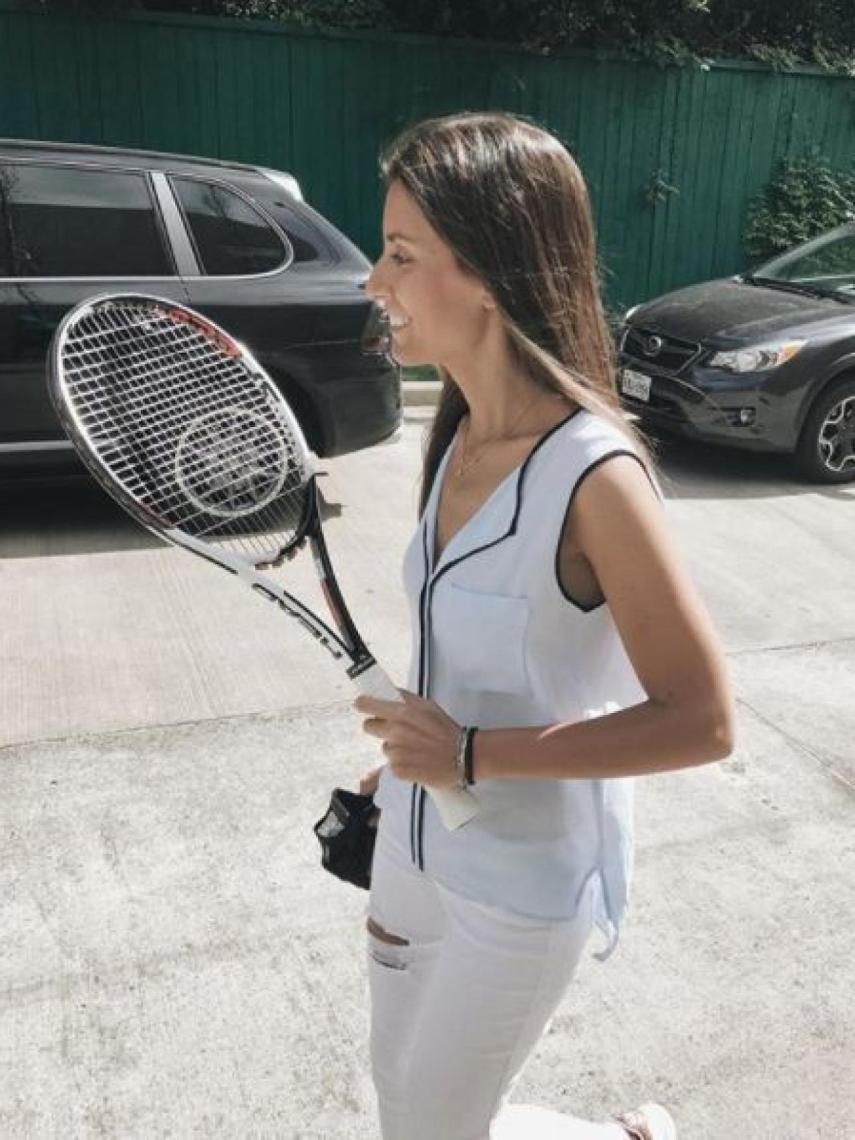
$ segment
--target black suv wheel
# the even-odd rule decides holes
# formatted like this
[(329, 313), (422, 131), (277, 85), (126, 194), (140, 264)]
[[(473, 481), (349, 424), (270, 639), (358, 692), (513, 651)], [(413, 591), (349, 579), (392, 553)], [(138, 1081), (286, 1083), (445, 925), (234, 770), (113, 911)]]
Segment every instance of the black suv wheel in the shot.
[(845, 483), (855, 480), (855, 375), (847, 375), (822, 392), (811, 408), (802, 429), (796, 454), (799, 467), (812, 480), (827, 483)]

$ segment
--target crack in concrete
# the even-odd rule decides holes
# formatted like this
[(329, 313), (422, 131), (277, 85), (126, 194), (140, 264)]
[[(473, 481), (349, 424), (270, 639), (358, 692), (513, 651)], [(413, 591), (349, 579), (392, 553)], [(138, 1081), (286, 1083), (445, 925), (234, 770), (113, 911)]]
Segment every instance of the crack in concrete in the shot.
[(780, 652), (791, 650), (801, 650), (814, 649), (822, 647), (855, 644), (855, 636), (834, 639), (832, 638), (821, 640), (770, 646), (763, 646), (726, 651), (726, 656), (732, 658), (754, 654), (760, 654)]

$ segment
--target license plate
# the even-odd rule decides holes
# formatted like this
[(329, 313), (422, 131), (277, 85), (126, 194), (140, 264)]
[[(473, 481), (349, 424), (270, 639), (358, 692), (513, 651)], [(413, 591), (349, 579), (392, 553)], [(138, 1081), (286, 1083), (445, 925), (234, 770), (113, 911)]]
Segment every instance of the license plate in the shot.
[(649, 402), (652, 382), (650, 376), (626, 368), (621, 371), (620, 387), (622, 392), (626, 395), (644, 402)]

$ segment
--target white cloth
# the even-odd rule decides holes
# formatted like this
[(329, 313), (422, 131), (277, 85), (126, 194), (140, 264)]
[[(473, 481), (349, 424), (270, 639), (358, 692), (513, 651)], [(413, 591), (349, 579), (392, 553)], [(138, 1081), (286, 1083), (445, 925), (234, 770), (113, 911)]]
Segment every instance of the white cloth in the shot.
[[(627, 656), (607, 604), (584, 610), (565, 595), (558, 580), (557, 557), (563, 523), (575, 490), (594, 467), (617, 453), (639, 456), (626, 436), (602, 418), (580, 409), (547, 433), (522, 465), (508, 475), (433, 564), (437, 506), (451, 447), (441, 461), (425, 512), (404, 558), (404, 583), (410, 605), (413, 645), (408, 688), (436, 700), (456, 721), (484, 728), (539, 725), (588, 719), (644, 701), (646, 696)], [(627, 779), (563, 780), (479, 780), (474, 789), (482, 811), (456, 832), (446, 830), (425, 790), (400, 780), (388, 768), (383, 771), (375, 802), (382, 808), (384, 828), (434, 882), (464, 898), (552, 922), (575, 916), (584, 885), (595, 878), (594, 918), (614, 946), (627, 901), (633, 853), (632, 781)]]
[(532, 1049), (549, 1024), (577, 966), (592, 926), (593, 879), (573, 920), (555, 923), (528, 918), (460, 898), (414, 868), (407, 851), (387, 835), (382, 816), (374, 857), (369, 913), (385, 930), (407, 940), (408, 945), (392, 945), (368, 934), (368, 970), (372, 1001), (371, 1055), (383, 1140), (627, 1140), (627, 1134), (619, 1125), (590, 1123), (561, 1113), (529, 1105), (504, 1105)]

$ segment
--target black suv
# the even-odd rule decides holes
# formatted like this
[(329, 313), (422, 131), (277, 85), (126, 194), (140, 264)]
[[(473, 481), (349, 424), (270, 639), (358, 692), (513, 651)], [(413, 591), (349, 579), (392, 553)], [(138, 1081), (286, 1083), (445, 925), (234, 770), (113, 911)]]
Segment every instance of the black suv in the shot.
[(311, 447), (321, 456), (332, 456), (370, 446), (394, 434), (401, 420), (400, 374), (388, 355), (382, 317), (362, 290), (371, 265), (356, 247), (303, 201), (298, 182), (290, 174), (241, 164), (159, 153), (61, 144), (0, 140), (0, 470), (63, 465), (71, 451), (49, 403), (45, 381), (45, 356), (55, 327), (68, 308), (87, 297), (104, 292), (132, 291), (175, 299), (209, 315), (247, 345), (283, 390), (299, 418)]
[(620, 333), (620, 391), (625, 406), (645, 422), (693, 438), (745, 448), (790, 453), (808, 478), (833, 484), (855, 481), (855, 224), (848, 223), (767, 262), (750, 273), (685, 288), (632, 308)]

